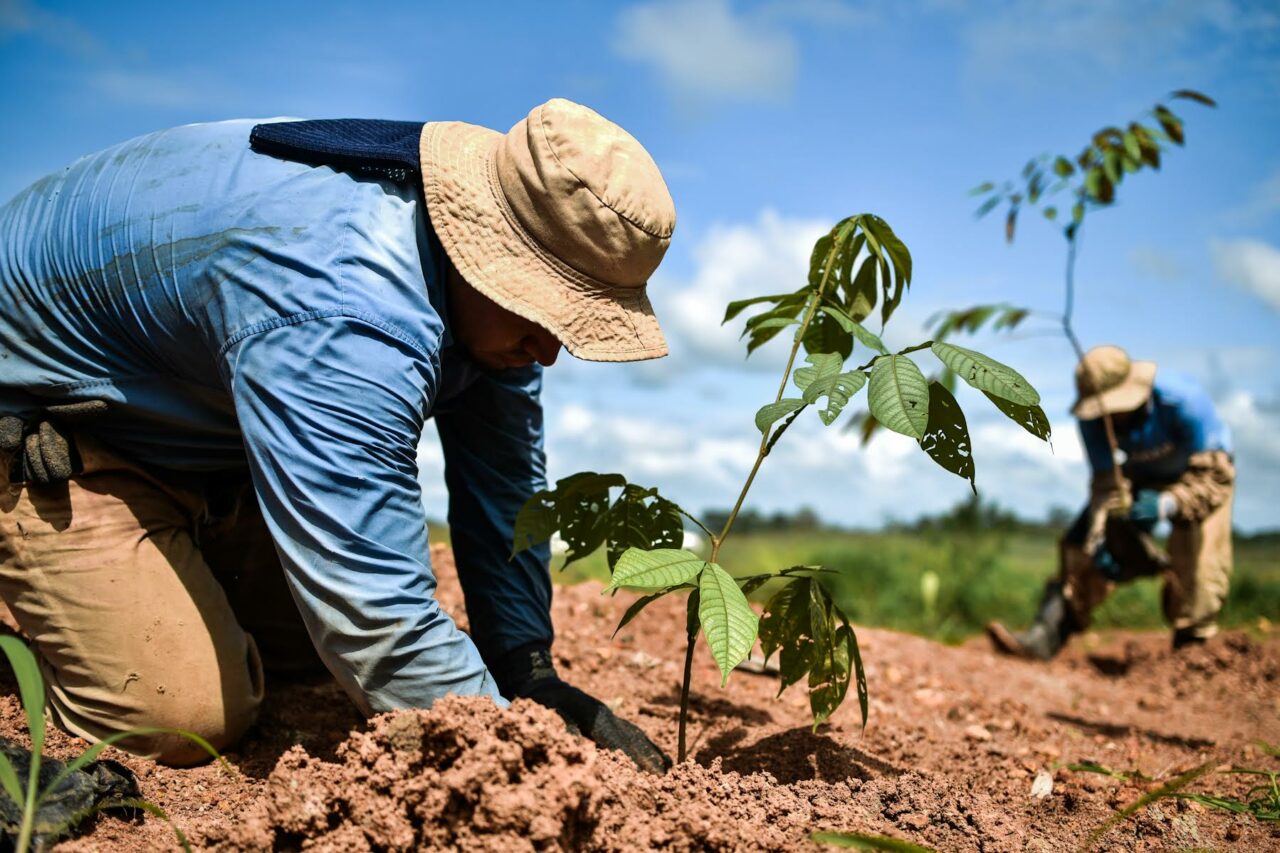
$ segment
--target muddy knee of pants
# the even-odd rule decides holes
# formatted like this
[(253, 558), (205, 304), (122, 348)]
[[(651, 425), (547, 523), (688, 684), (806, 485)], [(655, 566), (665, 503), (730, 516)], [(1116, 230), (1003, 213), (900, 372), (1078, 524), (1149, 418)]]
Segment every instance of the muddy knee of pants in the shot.
[[(253, 722), (263, 695), (262, 668), (257, 651), (191, 534), (198, 498), (156, 481), (135, 465), (86, 445), (85, 473), (55, 484), (10, 484), (0, 471), (0, 592), (41, 661), (53, 721), (75, 734), (97, 741), (139, 727), (180, 729), (193, 732), (220, 748), (231, 745)], [(175, 734), (149, 734), (121, 743), (121, 747), (172, 764), (189, 764), (208, 758), (204, 750)]]
[(1231, 530), (1232, 499), (1228, 499), (1200, 522), (1176, 522), (1168, 544), (1170, 561), (1163, 596), (1163, 603), (1166, 619), (1175, 630), (1206, 638), (1216, 633), (1218, 615), (1227, 597), (1233, 565)]
[[(94, 742), (135, 729), (158, 729), (124, 738), (115, 745), (133, 754), (177, 767), (203, 763), (212, 757), (203, 746), (181, 733), (192, 733), (220, 752), (236, 743), (256, 720), (264, 695), (261, 663), (251, 637), (246, 637), (244, 666), (193, 672), (150, 668), (147, 675), (131, 672), (125, 677), (133, 679), (115, 696), (103, 696), (100, 689), (67, 690), (58, 674), (42, 662), (48, 688), (49, 712), (55, 723), (64, 729)], [(135, 698), (126, 704), (119, 697), (133, 692)]]

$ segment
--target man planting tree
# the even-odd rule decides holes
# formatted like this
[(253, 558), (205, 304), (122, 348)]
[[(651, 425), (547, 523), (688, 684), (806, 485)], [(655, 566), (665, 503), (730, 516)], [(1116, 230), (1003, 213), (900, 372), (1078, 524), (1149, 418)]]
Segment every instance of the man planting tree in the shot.
[[(447, 693), (531, 698), (558, 711), (571, 728), (657, 772), (670, 762), (639, 730), (557, 676), (551, 661), (550, 579), (545, 545), (509, 558), (515, 513), (545, 483), (540, 375), (564, 346), (573, 356), (600, 362), (662, 357), (667, 350), (644, 287), (666, 251), (674, 225), (674, 205), (654, 161), (632, 136), (584, 106), (552, 99), (504, 134), (458, 122), (331, 121), (192, 125), (142, 137), (80, 160), (31, 186), (0, 210), (0, 595), (41, 658), (54, 721), (91, 741), (141, 725), (190, 730), (221, 747), (235, 742), (256, 718), (266, 673), (329, 669), (364, 714), (428, 705)], [(427, 418), (435, 418), (444, 450), (453, 546), (472, 630), (464, 636), (436, 602), (415, 455)], [(125, 742), (133, 751), (175, 765), (204, 757), (181, 737), (156, 733)]]
[[(999, 651), (1046, 661), (1057, 654), (1070, 636), (1088, 627), (1091, 614), (1117, 584), (1142, 576), (1164, 575), (1163, 610), (1173, 629), (1173, 647), (1202, 642), (1216, 632), (1216, 620), (1227, 594), (1232, 567), (1231, 510), (1235, 476), (1229, 433), (1204, 390), (1189, 378), (1170, 371), (1157, 371), (1155, 362), (1133, 362), (1121, 348), (1103, 345), (1088, 352), (1075, 370), (1078, 399), (1074, 407), (1093, 476), (1090, 502), (1060, 544), (1060, 575), (1047, 584), (1038, 616), (1028, 631), (1012, 632), (999, 623), (990, 624), (988, 633)], [(1152, 530), (1163, 519), (1173, 523), (1166, 554), (1152, 539)], [(1103, 415), (1109, 415), (1116, 442), (1125, 456), (1118, 475)]]

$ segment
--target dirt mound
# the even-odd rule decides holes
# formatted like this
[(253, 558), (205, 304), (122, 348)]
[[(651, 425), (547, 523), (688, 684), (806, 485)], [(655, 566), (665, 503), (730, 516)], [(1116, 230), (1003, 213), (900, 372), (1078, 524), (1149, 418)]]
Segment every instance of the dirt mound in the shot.
[[(431, 709), (362, 720), (334, 682), (270, 686), (259, 726), (227, 756), (234, 773), (214, 765), (178, 771), (108, 751), (136, 772), (144, 795), (162, 807), (201, 846), (230, 850), (582, 849), (591, 850), (816, 850), (806, 836), (821, 828), (889, 835), (944, 851), (1074, 851), (1087, 834), (1156, 783), (1069, 770), (1070, 764), (1088, 761), (1162, 780), (1206, 762), (1276, 768), (1254, 741), (1280, 742), (1280, 639), (1229, 632), (1200, 648), (1172, 652), (1168, 633), (1085, 635), (1049, 665), (997, 658), (982, 640), (950, 648), (912, 636), (863, 628), (859, 633), (871, 694), (870, 720), (864, 732), (853, 701), (817, 732), (810, 731), (805, 694), (795, 687), (778, 697), (776, 678), (736, 672), (725, 690), (705, 649), (696, 655), (690, 711), (690, 760), (662, 778), (640, 774), (621, 758), (568, 735), (554, 713), (523, 702), (504, 712), (481, 700), (448, 699)], [(655, 603), (612, 640), (610, 633), (634, 598), (602, 596), (598, 583), (555, 590), (556, 662), (563, 676), (640, 726), (670, 754), (675, 752), (684, 627), (684, 603), (673, 598)], [(1280, 849), (1280, 829), (1185, 801), (1164, 801), (1113, 829), (1099, 849), (1132, 851)], [(134, 824), (104, 816), (88, 836), (58, 849), (106, 852), (175, 848), (173, 832), (159, 820)], [(442, 606), (463, 618), (462, 598), (447, 549), (433, 552)], [(0, 735), (21, 739), (26, 733), (13, 684), (0, 693)], [(1199, 790), (1240, 797), (1249, 783), (1241, 777), (1215, 775), (1196, 784)], [(52, 731), (48, 748), (58, 758), (76, 755), (84, 743)], [(1032, 796), (1033, 781), (1043, 773), (1053, 780), (1047, 797)]]
[(944, 850), (1021, 850), (988, 809), (961, 802), (936, 781), (914, 774), (868, 783), (855, 779), (834, 783), (811, 781), (782, 786), (769, 774), (744, 775), (723, 771), (717, 758), (709, 768), (689, 762), (663, 778), (640, 773), (618, 754), (599, 751), (591, 743), (569, 736), (556, 714), (524, 700), (503, 711), (483, 699), (450, 697), (428, 710), (381, 715), (337, 749), (337, 762), (317, 760), (296, 746), (280, 759), (257, 802), (240, 821), (209, 833), (204, 842), (218, 851), (299, 849), (345, 851), (442, 849), (475, 850), (786, 850), (798, 848), (813, 829), (881, 822), (920, 832)]

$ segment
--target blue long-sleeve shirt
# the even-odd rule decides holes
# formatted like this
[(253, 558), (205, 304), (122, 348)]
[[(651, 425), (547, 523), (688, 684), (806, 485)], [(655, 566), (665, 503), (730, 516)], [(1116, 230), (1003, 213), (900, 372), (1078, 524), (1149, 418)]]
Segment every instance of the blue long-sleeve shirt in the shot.
[[(1177, 481), (1188, 469), (1191, 456), (1201, 452), (1219, 450), (1231, 453), (1231, 439), (1229, 429), (1221, 419), (1206, 391), (1190, 377), (1175, 371), (1160, 369), (1155, 378), (1151, 396), (1147, 404), (1148, 416), (1132, 429), (1116, 434), (1117, 444), (1126, 457), (1121, 470), (1137, 487), (1166, 485)], [(1079, 423), (1090, 467), (1095, 475), (1111, 471), (1114, 465), (1101, 418)]]
[[(526, 643), (551, 640), (550, 585), (545, 547), (508, 559), (515, 513), (545, 481), (540, 368), (484, 373), (451, 342), (442, 249), (431, 231), (419, 187), (274, 158), (249, 149), (250, 120), (178, 127), (135, 139), (88, 157), (35, 183), (0, 210), (0, 414), (34, 415), (43, 405), (89, 399), (108, 400), (109, 414), (89, 427), (101, 440), (141, 462), (178, 472), (208, 472), (247, 467), (299, 609), (322, 658), (365, 713), (425, 705), (448, 692), (500, 696), (484, 661)], [(436, 603), (415, 454), (424, 422), (434, 415), (444, 450), (454, 551), (471, 621), (470, 639)]]

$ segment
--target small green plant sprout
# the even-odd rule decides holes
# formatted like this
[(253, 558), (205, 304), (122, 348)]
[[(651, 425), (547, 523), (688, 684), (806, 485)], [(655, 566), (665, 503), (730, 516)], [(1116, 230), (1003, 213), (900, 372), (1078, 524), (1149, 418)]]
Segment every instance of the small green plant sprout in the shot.
[(850, 832), (836, 832), (824, 831), (811, 834), (810, 839), (818, 844), (840, 848), (867, 851), (884, 851), (888, 853), (937, 853), (933, 849), (895, 838)]
[(225, 764), (211, 744), (194, 733), (171, 729), (137, 728), (108, 737), (90, 747), (73, 760), (65, 764), (43, 759), (46, 729), (44, 684), (36, 658), (23, 641), (13, 636), (0, 635), (0, 644), (15, 674), (31, 741), (29, 766), (0, 750), (0, 814), (15, 816), (16, 830), (7, 839), (16, 853), (45, 849), (46, 844), (57, 839), (97, 812), (110, 809), (141, 810), (168, 821), (183, 849), (190, 850), (186, 837), (160, 807), (134, 796), (110, 796), (99, 801), (93, 785), (83, 779), (83, 772), (110, 745), (140, 734), (170, 733), (185, 737)]
[[(1183, 773), (1140, 797), (1094, 830), (1081, 848), (1082, 853), (1093, 848), (1111, 829), (1142, 809), (1162, 799), (1184, 799), (1196, 802), (1207, 807), (1250, 816), (1261, 822), (1280, 822), (1280, 771), (1239, 767), (1223, 768), (1211, 761)], [(1260, 780), (1246, 791), (1242, 799), (1219, 794), (1187, 791), (1188, 787), (1199, 780), (1216, 774), (1253, 777)], [(1152, 782), (1156, 780), (1137, 771), (1116, 771), (1095, 762), (1083, 762), (1067, 766), (1074, 771), (1096, 773), (1125, 781)], [(1270, 744), (1258, 742), (1263, 751), (1275, 757), (1280, 757)]]
[[(955, 375), (980, 391), (1009, 417), (1043, 419), (1037, 391), (1016, 371), (979, 353), (939, 341), (927, 341), (892, 352), (883, 341), (883, 329), (902, 300), (912, 278), (912, 259), (907, 247), (883, 219), (867, 213), (844, 218), (815, 243), (806, 284), (793, 291), (730, 302), (723, 323), (750, 309), (757, 311), (744, 322), (747, 354), (794, 326), (789, 354), (775, 398), (757, 411), (754, 422), (761, 435), (757, 456), (722, 528), (716, 532), (654, 489), (631, 484), (620, 474), (578, 473), (531, 497), (515, 522), (514, 554), (546, 540), (557, 530), (569, 548), (566, 565), (605, 545), (612, 578), (605, 591), (627, 590), (643, 594), (627, 611), (619, 627), (628, 623), (653, 601), (670, 594), (687, 594), (686, 649), (679, 718), (678, 761), (686, 759), (686, 735), (693, 652), (701, 631), (725, 682), (759, 639), (766, 658), (778, 652), (782, 691), (805, 678), (815, 728), (842, 704), (851, 682), (856, 686), (864, 726), (869, 708), (866, 681), (855, 630), (822, 581), (832, 570), (814, 566), (789, 567), (774, 574), (736, 577), (719, 564), (720, 550), (732, 530), (760, 467), (790, 426), (811, 407), (825, 426), (835, 422), (852, 399), (865, 387), (871, 412), (887, 428), (912, 438), (937, 464), (974, 484), (975, 470), (965, 418), (950, 388), (927, 380), (909, 354), (928, 350)], [(686, 517), (708, 536), (711, 551), (706, 558), (680, 547)], [(771, 593), (759, 617), (746, 597), (772, 581)], [(867, 351), (864, 363), (850, 369), (847, 365), (858, 345)], [(872, 332), (865, 324), (878, 307), (881, 333)], [(803, 348), (805, 365), (795, 366)]]

